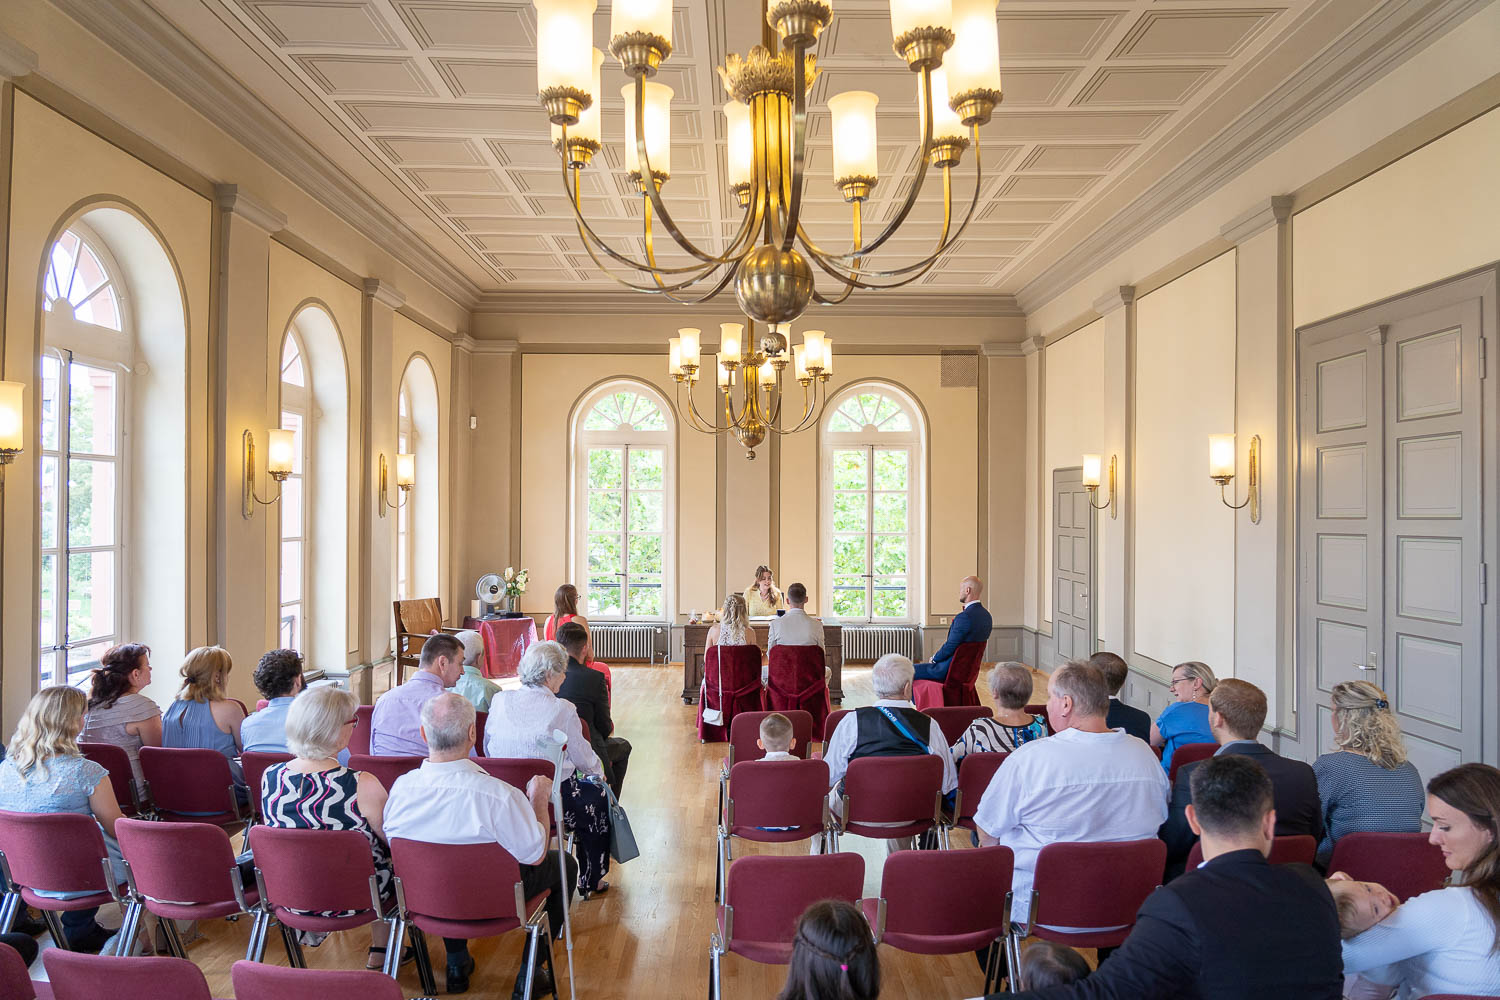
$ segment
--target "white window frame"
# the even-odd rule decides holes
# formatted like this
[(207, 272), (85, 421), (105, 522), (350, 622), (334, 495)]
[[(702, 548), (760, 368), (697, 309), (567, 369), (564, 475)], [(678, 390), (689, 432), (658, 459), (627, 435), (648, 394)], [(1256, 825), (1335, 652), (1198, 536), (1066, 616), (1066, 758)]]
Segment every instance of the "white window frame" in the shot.
[[(412, 599), (414, 561), (415, 551), (410, 498), (408, 494), (400, 496), (396, 519), (396, 591), (399, 599)], [(418, 447), (418, 437), (413, 416), (413, 399), (407, 380), (404, 376), (398, 393), (397, 408), (397, 453), (416, 455)]]
[[(312, 373), (304, 341), (293, 326), (285, 332), (276, 355), (279, 394), (278, 405), (278, 427), (284, 424), (284, 414), (291, 413), (300, 418), (300, 468), (295, 463), (289, 479), (296, 479), (300, 487), (299, 531), (296, 537), (286, 537), (284, 508), (278, 505), (276, 541), (277, 589), (277, 633), (279, 642), (286, 609), (295, 606), (300, 610), (300, 634), (294, 634), (289, 647), (307, 655), (311, 630), (310, 573), (312, 540), (308, 532), (309, 514), (313, 500), (308, 472), (313, 460), (314, 435), (312, 420), (315, 410), (311, 383)], [(301, 544), (301, 570), (300, 595), (296, 601), (286, 601), (282, 592), (283, 545), (291, 540)], [(299, 386), (283, 381), (281, 375), (287, 341), (296, 347), (302, 371), (303, 385)]]
[[(924, 616), (926, 541), (928, 530), (926, 503), (926, 452), (925, 427), (922, 413), (908, 393), (882, 382), (861, 382), (842, 389), (827, 402), (820, 424), (820, 532), (821, 600), (825, 618), (851, 624), (920, 624)], [(905, 449), (908, 453), (906, 615), (889, 617), (875, 615), (873, 559), (874, 545), (874, 452), (880, 449)], [(834, 450), (865, 449), (867, 470), (865, 538), (866, 568), (866, 607), (870, 614), (852, 617), (835, 615), (834, 609)], [(855, 432), (835, 432), (830, 429), (832, 419), (846, 399), (865, 393), (874, 393), (890, 398), (908, 415), (910, 431), (873, 431), (868, 428)]]
[[(592, 606), (587, 607), (587, 617), (592, 621), (668, 622), (675, 620), (676, 588), (676, 467), (677, 427), (671, 403), (655, 387), (633, 380), (616, 380), (592, 389), (574, 410), (571, 491), (569, 501), (572, 547), (569, 563), (581, 595), (588, 593), (587, 455), (592, 448), (615, 447), (623, 449), (622, 520), (622, 550), (628, 562), (629, 540), (629, 449), (661, 448), (663, 452), (662, 594), (661, 615), (651, 617), (623, 614), (628, 607), (628, 582), (621, 588), (621, 615), (608, 616), (596, 613)], [(600, 399), (619, 391), (632, 391), (653, 401), (667, 425), (659, 431), (627, 429), (587, 430), (583, 425)]]

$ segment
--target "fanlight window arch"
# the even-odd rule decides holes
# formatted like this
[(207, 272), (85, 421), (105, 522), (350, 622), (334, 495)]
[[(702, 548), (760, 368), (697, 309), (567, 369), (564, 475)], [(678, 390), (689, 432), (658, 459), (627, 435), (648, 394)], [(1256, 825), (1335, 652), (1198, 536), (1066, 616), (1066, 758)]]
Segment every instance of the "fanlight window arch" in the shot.
[(925, 464), (919, 412), (914, 402), (890, 386), (870, 384), (852, 386), (834, 399), (825, 418), (822, 479), (825, 606), (834, 618), (847, 621), (913, 622), (920, 619), (922, 547), (926, 532), (922, 484)]
[(44, 309), (50, 313), (64, 302), (76, 320), (118, 331), (123, 331), (123, 311), (119, 288), (112, 272), (105, 262), (107, 256), (79, 226), (66, 230), (51, 248), (44, 280)]
[(571, 516), (574, 526), (574, 575), (585, 599), (589, 619), (657, 621), (670, 619), (674, 577), (672, 531), (675, 489), (675, 440), (669, 406), (664, 398), (640, 383), (620, 382), (600, 387), (580, 404), (575, 420), (574, 475)]

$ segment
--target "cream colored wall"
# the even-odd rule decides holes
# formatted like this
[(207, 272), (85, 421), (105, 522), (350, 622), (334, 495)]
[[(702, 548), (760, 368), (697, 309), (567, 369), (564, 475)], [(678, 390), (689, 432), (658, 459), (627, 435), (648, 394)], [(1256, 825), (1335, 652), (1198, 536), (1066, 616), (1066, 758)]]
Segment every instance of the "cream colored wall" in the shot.
[(1494, 110), (1393, 163), (1365, 179), (1297, 213), (1293, 223), (1293, 318), (1299, 327), (1500, 259), (1500, 186), (1495, 183), (1500, 158), (1500, 110)]
[(997, 624), (1014, 625), (1023, 622), (1025, 549), (1023, 526), (1026, 511), (1025, 470), (1027, 455), (1027, 363), (1019, 357), (991, 358), (980, 361), (987, 366), (988, 426), (988, 553), (985, 603)]
[[(415, 561), (427, 571), (430, 578), (440, 582), (439, 595), (448, 618), (456, 621), (469, 611), (466, 593), (447, 590), (451, 561), (452, 515), (448, 499), (452, 478), (453, 433), (449, 430), (452, 426), (453, 349), (451, 343), (398, 313), (393, 322), (393, 379), (387, 400), (379, 402), (394, 413), (401, 380), (414, 359), (421, 358), (430, 366), (437, 390), (437, 426), (443, 430), (438, 439), (436, 479), (419, 484), (424, 495), (414, 513), (424, 520), (436, 520), (437, 551), (420, 551)], [(390, 469), (392, 502), (396, 502), (395, 469), (396, 440), (393, 435), (385, 446)], [(390, 510), (385, 520), (393, 541), (396, 531), (394, 512)], [(394, 584), (395, 563), (391, 563), (392, 588)]]
[(1168, 666), (1187, 660), (1206, 661), (1221, 677), (1234, 674), (1234, 514), (1222, 506), (1206, 475), (1207, 435), (1233, 430), (1236, 347), (1235, 254), (1228, 252), (1140, 299), (1136, 307), (1136, 430), (1134, 444), (1134, 650)]
[[(477, 427), (469, 432), (466, 419), (461, 417), (469, 458), (455, 469), (454, 490), (459, 494), (465, 525), (464, 540), (454, 560), (464, 568), (455, 582), (457, 610), (469, 609), (474, 583), (485, 573), (498, 572), (508, 565), (523, 564), (519, 552), (512, 551), (512, 428), (511, 409), (513, 402), (512, 371), (520, 368), (519, 355), (473, 354), (458, 351), (454, 364), (461, 374), (466, 368), (469, 400), (467, 413), (476, 417)], [(547, 603), (540, 592), (531, 596), (545, 607)], [(536, 587), (546, 586), (537, 577)]]
[[(1045, 347), (1044, 459), (1038, 484), (1040, 509), (1041, 594), (1038, 604), (1044, 628), (1050, 630), (1052, 610), (1052, 486), (1055, 469), (1081, 466), (1083, 453), (1103, 453), (1105, 419), (1103, 405), (1108, 382), (1125, 377), (1123, 371), (1109, 371), (1105, 363), (1105, 322), (1101, 319)], [(1096, 575), (1096, 603), (1103, 579)]]

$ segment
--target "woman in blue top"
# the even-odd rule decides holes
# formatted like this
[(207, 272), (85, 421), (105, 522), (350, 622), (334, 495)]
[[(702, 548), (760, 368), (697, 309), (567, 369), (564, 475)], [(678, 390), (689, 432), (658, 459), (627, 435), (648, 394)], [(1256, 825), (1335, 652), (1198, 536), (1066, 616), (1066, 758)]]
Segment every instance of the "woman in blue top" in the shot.
[(198, 647), (189, 653), (180, 670), (184, 683), (177, 697), (164, 714), (162, 725), (162, 743), (164, 747), (209, 749), (218, 751), (228, 759), (242, 803), (248, 801), (243, 774), (237, 759), (241, 751), (240, 728), (246, 713), (240, 703), (227, 698), (227, 677), (233, 666), (231, 656), (222, 646)]
[(1162, 748), (1161, 764), (1170, 773), (1171, 759), (1177, 748), (1185, 744), (1217, 742), (1211, 732), (1208, 720), (1210, 695), (1217, 682), (1212, 669), (1200, 661), (1189, 661), (1173, 667), (1173, 676), (1169, 687), (1176, 700), (1167, 706), (1152, 726), (1150, 736), (1151, 746)]

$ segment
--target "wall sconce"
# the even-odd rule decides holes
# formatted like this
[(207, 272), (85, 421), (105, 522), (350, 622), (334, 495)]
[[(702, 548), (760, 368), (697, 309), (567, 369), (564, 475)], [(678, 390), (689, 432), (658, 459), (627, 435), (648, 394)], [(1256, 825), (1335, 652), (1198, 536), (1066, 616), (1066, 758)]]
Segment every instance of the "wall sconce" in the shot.
[(379, 492), (382, 503), (379, 509), (379, 516), (386, 517), (385, 508), (399, 509), (406, 504), (409, 492), (414, 487), (415, 473), (415, 456), (411, 454), (396, 454), (396, 484), (401, 495), (400, 501), (392, 505), (388, 499), (388, 466), (385, 454), (381, 453), (379, 463)]
[(1209, 477), (1219, 484), (1221, 489), (1221, 502), (1235, 511), (1249, 505), (1251, 523), (1260, 523), (1260, 478), (1259, 459), (1260, 437), (1255, 434), (1251, 439), (1248, 463), (1248, 494), (1245, 500), (1238, 504), (1231, 503), (1225, 494), (1227, 486), (1235, 476), (1236, 461), (1235, 434), (1209, 435)]
[(0, 381), (0, 490), (3, 490), (5, 468), (24, 450), (24, 412), (23, 405), (24, 383), (13, 381)]
[[(269, 477), (280, 485), (292, 474), (295, 451), (294, 431), (274, 428), (267, 431), (268, 437), (266, 471)], [(249, 520), (253, 515), (256, 504), (271, 505), (280, 499), (280, 490), (274, 498), (264, 501), (255, 492), (256, 467), (256, 455), (253, 433), (247, 428), (243, 434), (242, 462), (243, 474), (242, 516)]]
[(1085, 454), (1083, 458), (1082, 483), (1089, 493), (1089, 503), (1095, 510), (1109, 509), (1111, 519), (1118, 519), (1118, 507), (1116, 503), (1117, 479), (1117, 457), (1111, 454), (1108, 472), (1108, 498), (1105, 505), (1097, 504), (1096, 499), (1101, 486), (1101, 456), (1097, 454)]

